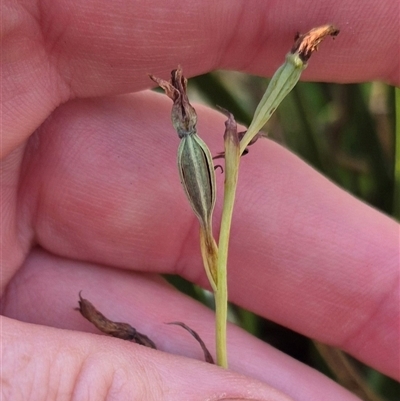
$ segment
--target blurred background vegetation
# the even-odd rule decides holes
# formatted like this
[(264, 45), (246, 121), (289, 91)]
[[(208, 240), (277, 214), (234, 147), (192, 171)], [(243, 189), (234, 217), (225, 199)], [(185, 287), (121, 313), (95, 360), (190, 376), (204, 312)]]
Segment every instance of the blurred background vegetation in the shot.
[[(400, 219), (399, 176), (395, 180), (396, 140), (396, 111), (395, 88), (380, 82), (344, 85), (336, 84), (300, 82), (279, 107), (265, 128), (271, 138), (291, 150), (341, 187), (383, 212), (396, 218)], [(317, 369), (345, 386), (352, 387), (351, 375), (339, 366), (335, 370), (335, 354), (301, 335), (231, 304), (230, 309), (230, 319), (251, 333), (302, 362)], [(208, 104), (212, 107), (219, 105), (233, 113), (237, 121), (248, 126), (256, 107), (268, 84), (266, 79), (235, 72), (219, 71), (196, 77), (189, 81), (189, 98)], [(356, 361), (351, 360), (361, 379), (378, 397), (358, 394), (366, 400), (380, 399), (391, 401), (400, 401), (400, 384)], [(212, 308), (214, 303), (211, 295), (179, 277), (167, 277), (178, 289)]]

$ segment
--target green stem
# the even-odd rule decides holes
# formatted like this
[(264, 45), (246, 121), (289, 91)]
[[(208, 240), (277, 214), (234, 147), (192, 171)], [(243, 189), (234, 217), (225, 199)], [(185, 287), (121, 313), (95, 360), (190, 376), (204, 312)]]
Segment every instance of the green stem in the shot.
[(216, 312), (216, 344), (217, 364), (224, 368), (228, 368), (227, 351), (227, 283), (223, 281), (221, 287), (215, 292)]
[(226, 368), (228, 367), (226, 346), (227, 342), (226, 337), (228, 300), (227, 281), (227, 266), (229, 242), (231, 225), (238, 175), (240, 157), (233, 158), (226, 156), (225, 173), (224, 200), (218, 248), (217, 289), (215, 294), (216, 308), (216, 332), (217, 354), (217, 364)]

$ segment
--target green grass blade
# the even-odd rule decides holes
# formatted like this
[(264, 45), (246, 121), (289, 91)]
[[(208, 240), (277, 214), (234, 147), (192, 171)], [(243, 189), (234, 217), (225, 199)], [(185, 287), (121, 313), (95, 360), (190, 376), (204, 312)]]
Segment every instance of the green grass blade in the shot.
[(396, 128), (395, 141), (395, 157), (394, 180), (394, 186), (393, 209), (393, 216), (398, 220), (400, 220), (400, 88), (395, 88), (395, 124)]

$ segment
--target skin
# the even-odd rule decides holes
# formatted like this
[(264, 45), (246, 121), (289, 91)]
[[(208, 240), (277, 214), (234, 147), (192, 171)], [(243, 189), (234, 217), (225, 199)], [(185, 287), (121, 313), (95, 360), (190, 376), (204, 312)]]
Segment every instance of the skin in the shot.
[[(168, 78), (170, 70), (181, 64), (187, 77), (221, 68), (269, 76), (281, 63), (295, 33), (330, 21), (342, 29), (338, 39), (324, 42), (302, 77), (306, 80), (349, 82), (380, 80), (399, 85), (397, 1), (365, 2), (334, 1), (316, 2), (215, 1), (187, 2), (181, 12), (182, 2), (98, 1), (75, 2), (51, 1), (17, 3), (5, 0), (2, 11), (1, 257), (2, 269), (2, 394), (5, 400), (163, 400), (250, 399), (269, 400), (357, 400), (354, 396), (320, 374), (286, 356), (235, 327), (229, 327), (229, 372), (200, 361), (203, 355), (191, 337), (179, 327), (162, 324), (180, 319), (198, 332), (213, 353), (213, 313), (167, 285), (158, 273), (174, 273), (207, 288), (199, 251), (198, 226), (180, 186), (174, 158), (179, 141), (169, 122), (171, 103), (167, 97), (144, 90), (152, 85), (146, 73)], [(311, 337), (336, 346), (391, 377), (399, 380), (399, 224), (341, 190), (282, 147), (265, 139), (253, 147), (241, 164), (239, 194), (235, 211), (229, 265), (229, 297), (235, 303)], [(93, 333), (99, 333), (75, 311), (79, 291), (107, 316), (118, 321), (127, 321), (151, 338), (164, 353)], [(215, 154), (221, 150), (225, 116), (197, 105), (200, 134)], [(218, 200), (215, 221), (221, 216)], [(220, 195), (223, 177), (218, 175)]]

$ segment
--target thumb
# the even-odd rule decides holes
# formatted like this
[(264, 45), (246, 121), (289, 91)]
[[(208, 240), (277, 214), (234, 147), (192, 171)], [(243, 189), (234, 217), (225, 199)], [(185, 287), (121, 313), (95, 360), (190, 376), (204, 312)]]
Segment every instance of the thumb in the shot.
[(1, 317), (3, 354), (2, 391), (5, 400), (76, 400), (192, 400), (224, 400), (241, 399), (280, 401), (290, 401), (287, 396), (260, 382), (210, 364), (153, 350), (139, 345), (104, 336), (52, 328), (20, 322), (9, 318)]

